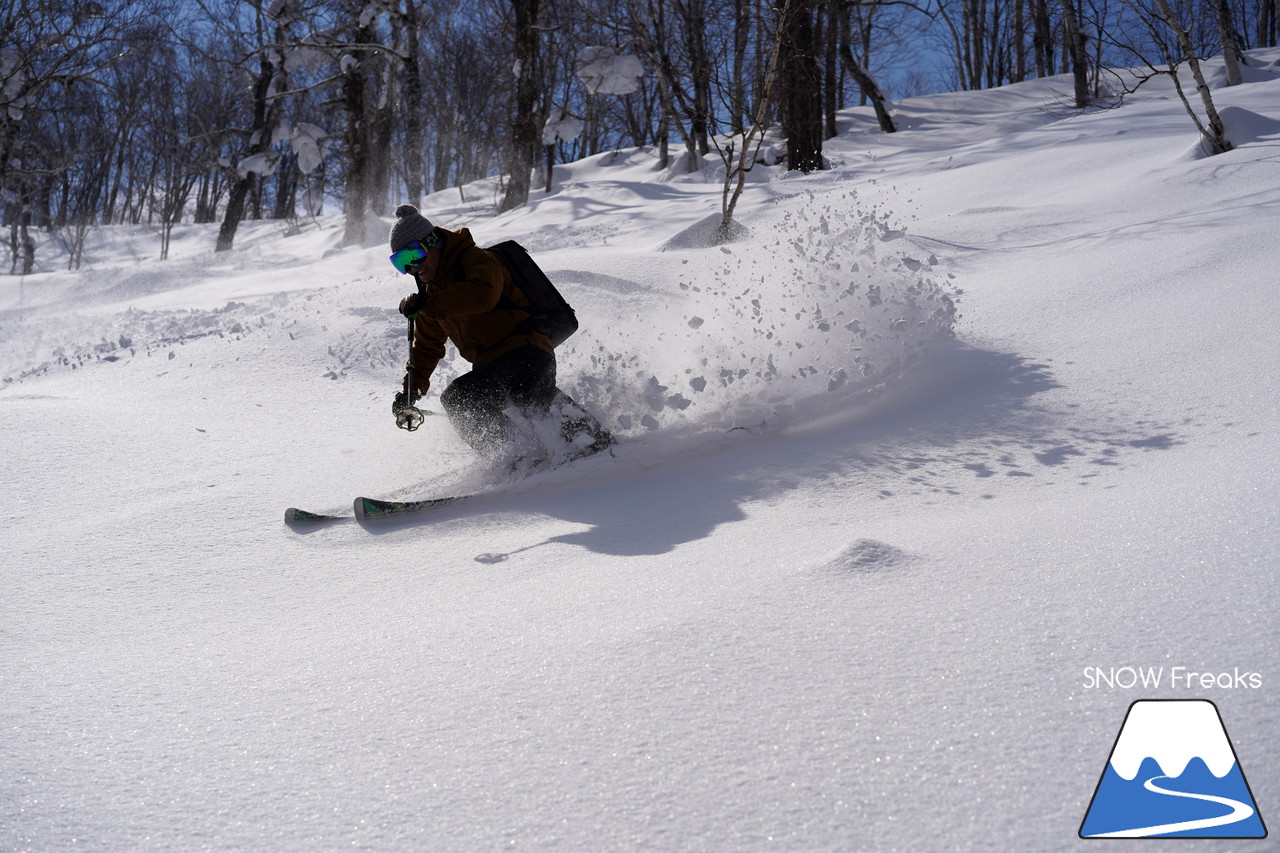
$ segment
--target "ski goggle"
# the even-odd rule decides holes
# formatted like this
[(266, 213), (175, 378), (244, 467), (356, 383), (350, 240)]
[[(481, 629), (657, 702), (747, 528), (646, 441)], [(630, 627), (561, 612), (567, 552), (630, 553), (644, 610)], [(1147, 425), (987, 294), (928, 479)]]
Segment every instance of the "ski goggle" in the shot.
[(389, 256), (394, 267), (402, 274), (407, 274), (410, 268), (421, 264), (427, 256), (429, 249), (420, 242), (415, 242)]

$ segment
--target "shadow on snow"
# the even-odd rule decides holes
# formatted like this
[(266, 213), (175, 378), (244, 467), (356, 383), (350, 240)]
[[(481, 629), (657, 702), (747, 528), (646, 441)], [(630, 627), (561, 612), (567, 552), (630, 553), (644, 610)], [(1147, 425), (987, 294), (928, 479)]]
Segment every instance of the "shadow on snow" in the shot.
[(635, 448), (612, 467), (609, 460), (558, 480), (552, 471), (544, 485), (481, 497), (482, 504), (417, 519), (407, 518), (381, 530), (414, 528), (471, 516), (478, 510), (532, 512), (586, 528), (546, 538), (507, 552), (483, 552), (475, 560), (492, 564), (545, 545), (561, 544), (617, 556), (659, 555), (710, 535), (716, 528), (745, 518), (744, 505), (811, 489), (888, 500), (908, 498), (926, 505), (952, 500), (1009, 498), (1028, 486), (1091, 485), (1108, 488), (1131, 454), (1173, 448), (1182, 442), (1171, 427), (1137, 419), (1119, 403), (1112, 412), (1089, 411), (1044, 399), (1046, 393), (1062, 388), (1050, 365), (1010, 353), (983, 350), (954, 344), (913, 380), (871, 404), (813, 424), (654, 454), (661, 446)]

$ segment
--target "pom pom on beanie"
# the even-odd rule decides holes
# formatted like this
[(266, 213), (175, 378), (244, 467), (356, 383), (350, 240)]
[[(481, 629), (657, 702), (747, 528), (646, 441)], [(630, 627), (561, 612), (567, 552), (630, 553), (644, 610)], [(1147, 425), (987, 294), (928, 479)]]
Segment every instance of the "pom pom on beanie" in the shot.
[(410, 204), (403, 204), (395, 209), (396, 221), (392, 227), (389, 237), (390, 248), (394, 253), (415, 242), (421, 242), (431, 248), (436, 241), (435, 228), (431, 222), (419, 212), (417, 208)]

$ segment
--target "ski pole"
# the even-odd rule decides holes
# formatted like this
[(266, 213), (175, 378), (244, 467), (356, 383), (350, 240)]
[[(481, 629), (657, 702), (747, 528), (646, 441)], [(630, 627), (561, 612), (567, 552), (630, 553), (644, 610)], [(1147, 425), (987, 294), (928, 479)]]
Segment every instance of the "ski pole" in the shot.
[[(414, 380), (413, 347), (415, 324), (415, 316), (409, 316), (407, 324), (407, 335), (409, 360), (406, 364), (406, 381), (405, 385), (406, 405), (396, 413), (396, 423), (399, 428), (409, 431), (414, 431), (420, 427), (425, 419), (424, 413), (412, 404), (414, 399)], [(417, 284), (420, 301), (425, 297), (425, 289), (420, 279)]]

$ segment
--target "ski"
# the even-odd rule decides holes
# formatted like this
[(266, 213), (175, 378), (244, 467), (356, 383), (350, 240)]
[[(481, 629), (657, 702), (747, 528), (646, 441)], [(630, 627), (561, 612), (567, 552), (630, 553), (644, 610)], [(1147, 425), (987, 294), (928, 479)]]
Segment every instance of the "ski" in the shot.
[[(463, 501), (474, 496), (468, 495), (450, 497), (410, 501), (392, 501), (361, 497), (356, 498), (354, 502), (355, 520), (360, 521), (385, 520)], [(290, 506), (285, 512), (284, 520), (287, 526), (297, 529), (309, 529), (337, 522), (350, 521), (353, 517), (341, 515), (314, 512)]]
[(313, 524), (344, 520), (344, 516), (312, 512), (294, 507), (285, 510), (285, 523), (290, 526)]
[(419, 512), (461, 502), (470, 499), (473, 495), (459, 495), (450, 497), (409, 501), (391, 501), (360, 497), (356, 498), (354, 502), (355, 516), (360, 520), (382, 520)]
[[(353, 504), (355, 520), (362, 523), (391, 520), (474, 499), (479, 494), (459, 494), (451, 496), (421, 500), (397, 501), (360, 497), (355, 498)], [(285, 524), (298, 529), (309, 529), (332, 523), (352, 520), (350, 516), (346, 516), (312, 512), (291, 506), (285, 513)], [(572, 464), (602, 450), (608, 450), (608, 455), (613, 456), (612, 438), (608, 443), (562, 461), (559, 465), (543, 467), (535, 463), (522, 473), (521, 479), (536, 473)]]

